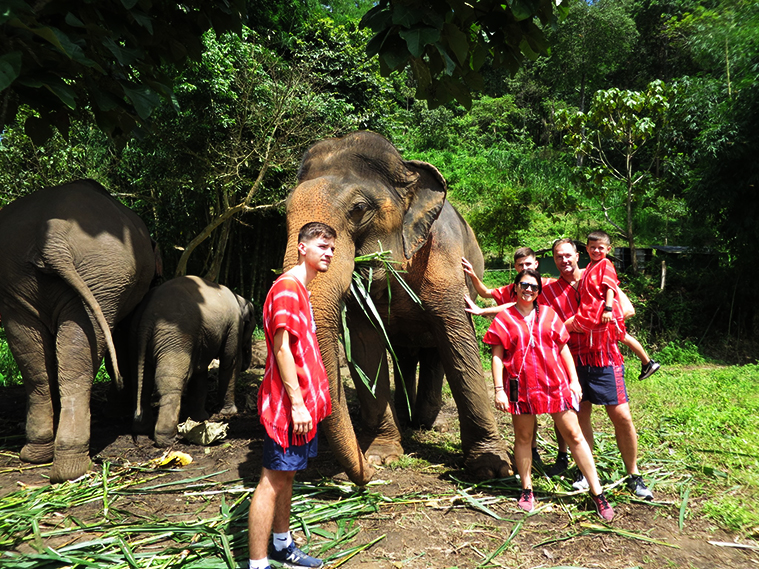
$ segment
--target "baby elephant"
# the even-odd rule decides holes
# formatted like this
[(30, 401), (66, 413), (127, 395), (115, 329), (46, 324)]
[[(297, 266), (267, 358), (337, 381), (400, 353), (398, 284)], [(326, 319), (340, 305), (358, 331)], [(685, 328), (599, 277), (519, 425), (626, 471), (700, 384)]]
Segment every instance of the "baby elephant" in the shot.
[(158, 447), (170, 446), (175, 438), (184, 388), (189, 384), (185, 409), (188, 415), (199, 422), (208, 418), (205, 408), (208, 368), (213, 359), (219, 358), (219, 393), (224, 393), (224, 402), (221, 413), (230, 415), (237, 412), (234, 400), (235, 383), (239, 373), (250, 365), (252, 348), (251, 341), (255, 320), (252, 303), (234, 293), (226, 287), (194, 276), (186, 276), (173, 279), (150, 291), (139, 307), (131, 327), (131, 343), (136, 373), (137, 394), (133, 428), (135, 433), (148, 434), (153, 421), (150, 403), (154, 380), (160, 399), (160, 407), (154, 433), (155, 442)]

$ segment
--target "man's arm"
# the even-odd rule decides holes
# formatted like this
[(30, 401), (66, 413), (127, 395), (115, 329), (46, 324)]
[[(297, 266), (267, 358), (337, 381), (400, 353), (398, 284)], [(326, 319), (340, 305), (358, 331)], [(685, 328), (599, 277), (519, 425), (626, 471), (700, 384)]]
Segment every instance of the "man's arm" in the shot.
[(492, 290), (486, 287), (476, 274), (472, 265), (466, 258), (462, 257), (462, 267), (465, 273), (470, 276), (475, 289), (480, 296), (484, 298), (492, 298)]
[(290, 346), (289, 334), (285, 328), (279, 328), (276, 332), (273, 339), (273, 349), (279, 372), (291, 404), (291, 411), (293, 434), (304, 435), (311, 431), (313, 427), (312, 418), (304, 403), (298, 380), (295, 362)]

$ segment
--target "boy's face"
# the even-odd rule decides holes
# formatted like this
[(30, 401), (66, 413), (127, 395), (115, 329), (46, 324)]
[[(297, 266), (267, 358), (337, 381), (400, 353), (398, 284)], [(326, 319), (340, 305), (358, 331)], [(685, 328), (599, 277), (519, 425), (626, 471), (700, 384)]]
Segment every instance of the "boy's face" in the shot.
[(326, 272), (334, 255), (335, 247), (335, 240), (332, 238), (327, 238), (320, 236), (308, 241), (299, 243), (298, 246), (299, 253), (304, 259), (307, 266), (319, 272)]
[(539, 265), (538, 261), (534, 256), (530, 255), (531, 256), (522, 257), (518, 259), (515, 263), (515, 265), (517, 272), (520, 272), (527, 269), (532, 269), (537, 270)]
[(609, 244), (602, 241), (589, 241), (586, 247), (586, 249), (590, 257), (591, 261), (596, 262), (601, 260), (605, 258), (610, 249)]

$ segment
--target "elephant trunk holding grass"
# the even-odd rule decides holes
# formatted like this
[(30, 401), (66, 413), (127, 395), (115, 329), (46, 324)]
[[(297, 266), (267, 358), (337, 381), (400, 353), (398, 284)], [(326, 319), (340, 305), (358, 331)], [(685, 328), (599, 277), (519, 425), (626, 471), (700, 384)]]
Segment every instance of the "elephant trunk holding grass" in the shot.
[(221, 415), (230, 415), (237, 412), (234, 400), (235, 383), (240, 371), (249, 368), (252, 355), (252, 334), (255, 327), (255, 317), (252, 303), (236, 294), (226, 287), (194, 276), (186, 276), (173, 279), (150, 291), (135, 313), (132, 324), (130, 351), (133, 355), (133, 368), (136, 374), (137, 394), (133, 428), (136, 433), (150, 432), (153, 420), (150, 402), (154, 382), (160, 399), (160, 406), (154, 432), (156, 446), (163, 447), (171, 445), (174, 441), (179, 420), (183, 391), (187, 385), (186, 412), (193, 420), (202, 421), (209, 418), (205, 408), (209, 365), (213, 359), (219, 358), (218, 388), (224, 399)]
[[(422, 363), (418, 388), (411, 402), (413, 413), (425, 423), (434, 420), (441, 405), (442, 369), (447, 377), (458, 409), (465, 465), (476, 477), (489, 478), (511, 474), (508, 455), (497, 430), (479, 356), (478, 343), (469, 315), (465, 311), (464, 295), (469, 291), (460, 263), (463, 255), (482, 273), (483, 257), (471, 228), (446, 199), (446, 184), (439, 171), (427, 163), (403, 160), (395, 148), (383, 137), (369, 132), (357, 132), (342, 138), (320, 141), (306, 152), (299, 171), (297, 187), (291, 192), (287, 207), (288, 240), (285, 269), (296, 263), (297, 232), (306, 222), (321, 221), (337, 230), (336, 250), (329, 271), (316, 277), (310, 287), (320, 349), (329, 377), (334, 412), (323, 423), (331, 449), (353, 482), (363, 485), (373, 477), (374, 465), (394, 461), (403, 454), (398, 421), (391, 394), (385, 342), (349, 292), (356, 256), (389, 249), (405, 280), (422, 302), (422, 310), (393, 277), (389, 291), (386, 271), (379, 265), (372, 270), (371, 296), (393, 345), (398, 347), (401, 367), (413, 375), (417, 359)], [(377, 378), (374, 396), (352, 367), (351, 371), (358, 394), (365, 434), (359, 442), (350, 419), (338, 365), (341, 307), (345, 302), (352, 360), (370, 378)]]
[(121, 383), (111, 329), (140, 302), (160, 268), (160, 259), (143, 222), (137, 215), (115, 199), (99, 184), (90, 180), (81, 180), (64, 185), (42, 189), (19, 199), (0, 210), (0, 306), (9, 346), (22, 374), (27, 394), (26, 443), (19, 456), (22, 460), (34, 463), (53, 462), (49, 479), (53, 483), (82, 476), (89, 468), (90, 416), (90, 396), (92, 384), (106, 350), (112, 359), (115, 383)]

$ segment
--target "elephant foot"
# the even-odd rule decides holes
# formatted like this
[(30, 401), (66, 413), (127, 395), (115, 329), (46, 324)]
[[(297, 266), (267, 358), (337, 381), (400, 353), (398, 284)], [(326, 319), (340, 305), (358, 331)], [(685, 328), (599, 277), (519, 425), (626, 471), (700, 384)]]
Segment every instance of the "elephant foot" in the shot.
[(219, 412), (220, 415), (225, 416), (229, 416), (237, 414), (238, 410), (236, 406), (237, 405), (232, 404), (222, 408)]
[(27, 443), (22, 449), (19, 455), (20, 460), (30, 463), (37, 464), (43, 464), (53, 461), (54, 455), (54, 443), (52, 441), (48, 443)]
[(155, 442), (155, 446), (159, 448), (164, 448), (169, 447), (173, 445), (176, 439), (176, 431), (169, 434), (161, 433), (156, 432), (154, 436)]
[(510, 460), (504, 459), (501, 455), (494, 452), (484, 452), (476, 454), (470, 452), (465, 459), (465, 467), (473, 477), (479, 480), (485, 480), (508, 477), (513, 475), (515, 471)]
[(49, 477), (51, 483), (57, 483), (78, 478), (83, 475), (91, 468), (92, 464), (90, 457), (86, 454), (62, 454), (58, 453), (55, 458), (50, 472)]
[(389, 465), (398, 460), (405, 453), (400, 443), (396, 441), (379, 440), (375, 439), (366, 451), (365, 454), (367, 461), (372, 465)]
[(211, 417), (205, 409), (195, 409), (197, 410), (190, 411), (187, 415), (193, 420), (198, 422), (202, 422), (207, 420)]
[(413, 422), (412, 426), (414, 429), (425, 430), (434, 430), (443, 433), (449, 431), (447, 422), (444, 418), (439, 416), (439, 410), (433, 414), (419, 417)]

